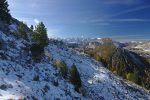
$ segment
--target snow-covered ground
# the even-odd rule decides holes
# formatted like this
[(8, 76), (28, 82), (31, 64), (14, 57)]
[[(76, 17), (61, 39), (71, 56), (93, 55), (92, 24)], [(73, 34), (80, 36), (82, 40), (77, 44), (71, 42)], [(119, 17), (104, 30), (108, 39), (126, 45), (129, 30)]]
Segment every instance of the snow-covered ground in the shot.
[(102, 64), (97, 62), (94, 60), (85, 56), (86, 55), (81, 55), (81, 54), (75, 51), (70, 50), (63, 47), (51, 44), (47, 48), (53, 57), (53, 58), (63, 60), (67, 63), (68, 67), (72, 65), (74, 63), (77, 67), (81, 76), (82, 82), (83, 82), (83, 86), (86, 90), (86, 95), (87, 93), (88, 98), (95, 100), (135, 100), (142, 99), (146, 100), (150, 99), (150, 95), (149, 91), (145, 90), (142, 88), (134, 84), (121, 79), (113, 74), (105, 68), (104, 68)]
[(140, 44), (134, 47), (134, 48), (143, 50), (145, 52), (150, 53), (150, 42), (145, 42), (147, 43)]
[[(59, 73), (47, 58), (48, 57), (43, 57), (42, 61), (38, 63), (36, 63), (32, 60), (30, 52), (28, 51), (28, 47), (29, 43), (26, 41), (21, 39), (17, 39), (11, 35), (7, 35), (2, 32), (0, 32), (0, 39), (2, 46), (1, 48), (0, 46), (0, 100), (6, 100), (10, 99), (17, 100), (23, 98), (21, 99), (30, 100), (56, 100), (63, 99), (61, 100), (81, 99), (86, 99), (74, 90), (74, 86), (67, 81), (62, 78)], [(39, 80), (34, 80), (35, 77), (39, 76)]]
[[(102, 64), (90, 58), (85, 55), (68, 48), (59, 45), (55, 45), (51, 42), (45, 49), (45, 55), (40, 62), (34, 62), (31, 57), (31, 52), (29, 51), (29, 47), (30, 43), (22, 39), (18, 39), (8, 33), (7, 35), (0, 31), (0, 89), (0, 100), (6, 100), (11, 99), (18, 100), (18, 99), (33, 100), (80, 100), (78, 99), (85, 100), (85, 99), (92, 100), (146, 100), (150, 100), (150, 92), (134, 84), (121, 79), (113, 74), (105, 68), (104, 68)], [(82, 85), (85, 91), (85, 97), (75, 91), (73, 86), (68, 80), (64, 80), (59, 73), (55, 68), (52, 63), (53, 60), (49, 60), (48, 57), (49, 56), (54, 59), (58, 59), (63, 60), (67, 64), (68, 68), (74, 63), (77, 67), (78, 70), (81, 75)], [(12, 29), (13, 31), (15, 27), (13, 25)]]

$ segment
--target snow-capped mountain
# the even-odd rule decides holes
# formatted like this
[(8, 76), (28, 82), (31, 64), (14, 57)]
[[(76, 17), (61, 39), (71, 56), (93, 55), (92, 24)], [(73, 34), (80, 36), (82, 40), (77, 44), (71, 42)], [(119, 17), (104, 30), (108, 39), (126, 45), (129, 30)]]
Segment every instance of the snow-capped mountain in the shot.
[[(113, 74), (100, 63), (91, 58), (86, 55), (70, 49), (63, 45), (59, 45), (52, 42), (49, 43), (47, 47), (45, 47), (44, 54), (38, 62), (34, 61), (31, 55), (30, 47), (31, 43), (30, 42), (20, 38), (18, 38), (12, 33), (16, 31), (17, 24), (13, 23), (9, 26), (10, 32), (6, 31), (0, 30), (0, 100), (5, 100), (12, 99), (16, 100), (20, 99), (29, 100), (72, 100), (70, 99), (77, 100), (116, 100), (139, 100), (137, 99), (150, 100), (150, 92), (147, 90), (130, 82), (126, 81), (119, 77)], [(70, 83), (68, 79), (63, 79), (58, 70), (54, 66), (52, 61), (56, 59), (63, 60), (66, 64), (69, 69), (72, 64), (76, 64), (78, 70), (81, 77), (82, 85), (83, 90), (84, 88), (85, 96), (82, 95), (74, 90), (74, 86)], [(28, 33), (29, 36), (32, 33)]]
[(141, 43), (140, 43), (133, 48), (143, 49), (143, 51), (148, 52), (150, 53), (150, 41), (145, 42)]
[(145, 41), (143, 42), (137, 42), (131, 43), (127, 43), (127, 46), (125, 48), (134, 52), (135, 52), (144, 57), (150, 57), (150, 41)]

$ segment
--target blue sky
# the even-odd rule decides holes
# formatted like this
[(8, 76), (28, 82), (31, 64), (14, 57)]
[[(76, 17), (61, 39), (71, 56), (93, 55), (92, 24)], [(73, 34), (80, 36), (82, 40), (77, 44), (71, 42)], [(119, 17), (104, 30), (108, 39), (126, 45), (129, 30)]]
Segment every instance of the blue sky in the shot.
[(74, 37), (110, 37), (114, 39), (121, 40), (141, 40), (150, 39), (150, 1), (148, 0), (8, 0), (10, 6), (9, 7), (11, 11), (12, 16), (20, 20), (24, 21), (29, 25), (36, 25), (38, 22), (43, 21), (48, 29), (48, 33), (49, 37), (59, 37), (63, 38)]

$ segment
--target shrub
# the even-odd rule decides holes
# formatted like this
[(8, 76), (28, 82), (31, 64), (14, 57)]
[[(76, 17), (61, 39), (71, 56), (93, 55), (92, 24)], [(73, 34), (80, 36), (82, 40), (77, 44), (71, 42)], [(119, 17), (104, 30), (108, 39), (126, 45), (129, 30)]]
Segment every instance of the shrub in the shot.
[(2, 48), (2, 44), (0, 40), (0, 51)]
[(126, 76), (126, 78), (130, 81), (137, 83), (138, 83), (138, 77), (136, 73), (128, 73)]
[(96, 60), (98, 61), (102, 61), (103, 60), (102, 57), (96, 54), (95, 57)]
[(18, 27), (17, 30), (17, 36), (19, 37), (27, 40), (28, 38), (27, 34), (26, 29), (27, 26), (22, 22), (20, 22)]
[(35, 75), (33, 79), (33, 81), (39, 81), (39, 75)]
[(0, 86), (0, 89), (5, 90), (7, 90), (7, 85), (4, 84)]
[(68, 70), (65, 62), (64, 61), (56, 60), (54, 64), (60, 71), (62, 76), (62, 77), (66, 79), (67, 78), (67, 74)]
[(60, 71), (64, 79), (65, 78), (66, 79), (67, 78), (67, 74), (68, 70), (66, 65), (65, 62), (61, 62), (61, 64)]
[(35, 59), (39, 57), (44, 51), (44, 49), (41, 45), (37, 44), (32, 44), (30, 49), (33, 57)]
[(76, 64), (73, 64), (70, 69), (70, 81), (74, 86), (75, 84), (75, 90), (77, 87), (77, 89), (81, 87), (81, 81), (79, 73), (75, 65)]
[(32, 95), (32, 100), (39, 100), (37, 97), (33, 96)]
[(150, 58), (145, 58), (148, 63), (150, 63)]
[(149, 90), (150, 90), (150, 77), (146, 79), (143, 79), (142, 84), (142, 86)]
[(53, 83), (54, 86), (58, 87), (59, 84), (57, 83), (59, 82), (54, 80)]

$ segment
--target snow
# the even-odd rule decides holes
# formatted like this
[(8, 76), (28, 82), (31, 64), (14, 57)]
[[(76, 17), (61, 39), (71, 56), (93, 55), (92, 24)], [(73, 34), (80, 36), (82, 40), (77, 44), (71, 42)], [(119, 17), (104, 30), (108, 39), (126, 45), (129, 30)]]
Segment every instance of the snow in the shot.
[(150, 53), (150, 48), (149, 49), (145, 49), (143, 50)]
[(17, 31), (17, 25), (16, 24), (13, 24), (9, 25), (10, 32), (12, 32), (12, 33)]
[[(0, 40), (4, 42), (3, 48), (0, 48), (0, 100), (5, 100), (12, 99), (17, 100), (20, 98), (24, 98), (28, 100), (33, 100), (34, 97), (40, 100), (54, 100), (58, 99), (65, 100), (72, 100), (70, 99), (80, 100), (78, 99), (84, 100), (88, 99), (89, 100), (126, 100), (130, 99), (131, 100), (135, 100), (140, 98), (146, 100), (150, 99), (150, 92), (130, 82), (124, 80), (113, 74), (105, 68), (103, 66), (100, 62), (96, 62), (95, 60), (90, 58), (85, 55), (71, 49), (66, 48), (65, 46), (55, 45), (51, 42), (45, 49), (45, 56), (43, 56), (41, 62), (34, 62), (29, 51), (23, 48), (28, 48), (29, 43), (22, 39), (17, 39), (13, 36), (8, 34), (7, 35), (0, 31)], [(73, 63), (76, 65), (81, 77), (83, 89), (85, 89), (86, 93), (85, 98), (80, 94), (74, 90), (74, 86), (68, 80), (64, 80), (61, 76), (59, 72), (53, 65), (53, 60), (58, 59), (65, 61), (69, 69)], [(40, 80), (34, 82), (33, 78), (38, 75)], [(54, 81), (58, 82), (58, 86), (54, 86)], [(11, 30), (15, 30), (15, 26), (11, 26)], [(54, 58), (49, 61), (48, 57)]]
[[(7, 35), (0, 31), (0, 35), (1, 39), (5, 44), (6, 50), (2, 49), (1, 51), (0, 58), (0, 100), (5, 100), (12, 99), (17, 100), (20, 98), (25, 98), (28, 100), (32, 100), (32, 98), (37, 98), (40, 100), (46, 100), (50, 99), (52, 100), (61, 98), (63, 100), (77, 98), (83, 99), (84, 98), (82, 95), (74, 91), (74, 86), (67, 81), (62, 78), (57, 70), (52, 65), (47, 59), (46, 57), (43, 57), (43, 60), (39, 63), (35, 63), (31, 58), (29, 51), (26, 51), (22, 48), (26, 48), (26, 46), (30, 44), (28, 42), (21, 39), (17, 39), (14, 37)], [(33, 81), (33, 78), (37, 75), (39, 75), (39, 81)], [(58, 81), (58, 86), (56, 86), (52, 83), (55, 81)], [(9, 44), (13, 42), (13, 46)], [(6, 56), (3, 59), (2, 56)]]
[(134, 47), (132, 48), (140, 49), (144, 51), (145, 52), (150, 53), (150, 42), (146, 42), (144, 43), (145, 42), (141, 43)]
[(131, 100), (139, 98), (146, 99), (150, 99), (150, 96), (149, 91), (146, 90), (130, 82), (128, 82), (116, 76), (109, 71), (105, 68), (104, 68), (102, 64), (77, 52), (69, 49), (64, 49), (66, 48), (62, 46), (58, 46), (51, 44), (47, 47), (47, 48), (53, 57), (53, 58), (62, 60), (66, 62), (69, 68), (73, 63), (74, 63), (79, 71), (83, 84), (84, 88), (86, 88), (86, 92), (88, 97), (91, 99), (98, 99), (100, 98), (106, 100), (110, 100), (127, 99), (131, 99)]

